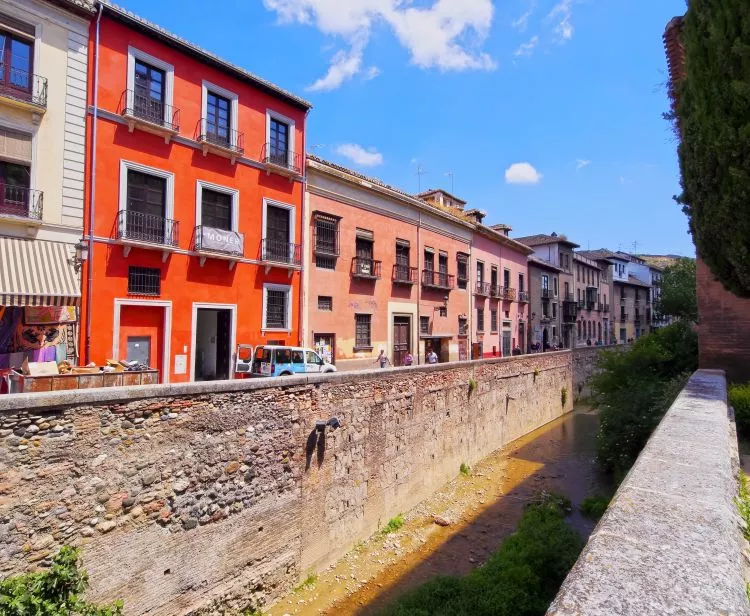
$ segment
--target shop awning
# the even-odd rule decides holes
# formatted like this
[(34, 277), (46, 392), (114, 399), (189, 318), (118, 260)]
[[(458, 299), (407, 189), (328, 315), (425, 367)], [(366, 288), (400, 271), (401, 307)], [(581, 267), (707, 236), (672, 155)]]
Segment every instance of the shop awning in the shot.
[(81, 295), (78, 276), (72, 262), (73, 248), (64, 243), (5, 237), (0, 237), (0, 305), (9, 306), (51, 306), (78, 305)]

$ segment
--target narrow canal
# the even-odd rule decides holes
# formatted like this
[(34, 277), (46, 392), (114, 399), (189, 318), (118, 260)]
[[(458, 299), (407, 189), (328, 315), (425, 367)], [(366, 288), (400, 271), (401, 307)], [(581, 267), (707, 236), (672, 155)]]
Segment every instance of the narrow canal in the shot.
[[(580, 407), (573, 412), (512, 443), (486, 458), (473, 468), (468, 476), (460, 475), (430, 498), (404, 514), (404, 524), (400, 530), (386, 535), (378, 534), (358, 546), (337, 563), (316, 577), (312, 578), (265, 613), (271, 616), (296, 615), (375, 615), (384, 606), (404, 592), (437, 575), (463, 575), (485, 562), (488, 557), (514, 529), (526, 505), (541, 491), (554, 492), (568, 497), (574, 506), (568, 522), (586, 538), (595, 524), (583, 517), (577, 507), (583, 499), (607, 489), (606, 481), (598, 474), (594, 458), (598, 419), (594, 411)], [(451, 523), (447, 527), (435, 523), (435, 515)]]

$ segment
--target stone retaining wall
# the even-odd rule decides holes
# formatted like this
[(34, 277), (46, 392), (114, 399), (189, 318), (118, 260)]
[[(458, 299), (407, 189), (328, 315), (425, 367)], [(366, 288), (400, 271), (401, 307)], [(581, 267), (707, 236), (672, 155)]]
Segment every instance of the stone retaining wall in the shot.
[[(461, 462), (472, 464), (511, 441), (572, 409), (572, 394), (562, 405), (562, 389), (573, 390), (571, 352), (561, 352), (511, 358), (388, 370), (252, 381), (248, 380), (75, 391), (0, 397), (0, 576), (46, 564), (62, 544), (81, 545), (95, 600), (124, 599), (127, 614), (176, 614), (246, 608), (271, 602), (309, 572), (327, 566), (394, 516), (423, 500), (458, 473)], [(336, 416), (341, 428), (317, 433), (316, 421)]]
[(618, 344), (618, 345), (579, 347), (572, 350), (573, 372), (573, 386), (574, 396), (577, 400), (591, 397), (590, 381), (591, 377), (598, 371), (597, 364), (600, 356), (603, 351), (622, 351), (628, 349), (631, 345)]

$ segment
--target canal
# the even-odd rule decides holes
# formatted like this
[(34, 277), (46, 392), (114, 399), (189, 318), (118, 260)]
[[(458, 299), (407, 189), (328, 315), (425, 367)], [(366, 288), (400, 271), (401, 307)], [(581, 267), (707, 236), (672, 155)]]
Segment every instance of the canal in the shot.
[[(485, 562), (488, 557), (515, 528), (524, 508), (541, 491), (554, 492), (568, 497), (575, 506), (567, 521), (586, 538), (595, 524), (583, 517), (577, 507), (585, 497), (608, 490), (605, 479), (598, 474), (595, 462), (595, 438), (599, 421), (595, 412), (586, 408), (578, 408), (573, 412), (546, 425), (489, 456), (472, 468), (469, 475), (460, 475), (431, 497), (403, 515), (404, 524), (398, 531), (387, 534), (379, 533), (359, 545), (338, 562), (317, 576), (311, 576), (297, 589), (264, 613), (271, 616), (296, 615), (375, 615), (384, 606), (404, 592), (437, 575), (463, 575)], [(446, 527), (435, 523), (436, 516), (449, 523)]]

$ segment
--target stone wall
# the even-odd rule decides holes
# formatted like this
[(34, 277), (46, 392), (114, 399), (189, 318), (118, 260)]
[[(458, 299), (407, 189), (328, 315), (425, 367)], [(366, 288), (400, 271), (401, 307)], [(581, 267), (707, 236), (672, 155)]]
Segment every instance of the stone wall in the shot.
[[(457, 474), (461, 463), (472, 464), (498, 448), (572, 409), (572, 394), (563, 409), (561, 389), (573, 390), (571, 352), (560, 352), (501, 359), (390, 370), (253, 381), (179, 384), (0, 397), (0, 576), (44, 565), (62, 544), (81, 545), (94, 600), (123, 598), (127, 614), (172, 614), (269, 603), (309, 572), (328, 565), (395, 515), (411, 508)], [(317, 433), (315, 423), (336, 416), (341, 428)]]
[(573, 372), (573, 389), (575, 400), (585, 399), (591, 397), (590, 383), (590, 379), (597, 371), (597, 363), (602, 351), (623, 350), (630, 347), (628, 345), (611, 345), (607, 346), (578, 347), (572, 350)]
[(724, 614), (737, 616), (750, 614), (742, 567), (742, 537), (735, 502), (738, 490), (737, 474), (739, 469), (736, 432), (733, 419), (727, 407), (727, 393), (725, 375), (718, 371), (699, 370), (692, 377), (664, 417), (621, 486), (548, 611), (548, 616), (661, 616), (667, 614)]

